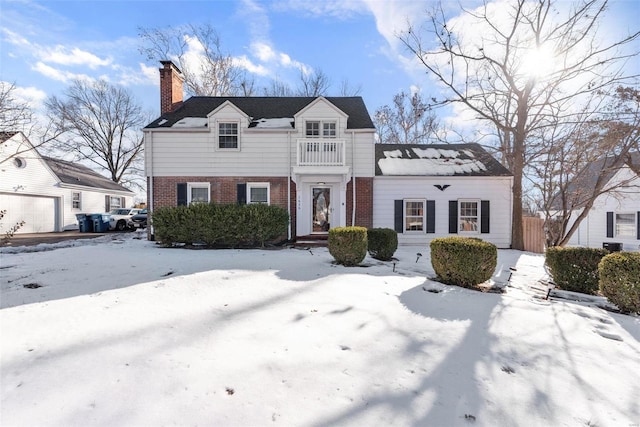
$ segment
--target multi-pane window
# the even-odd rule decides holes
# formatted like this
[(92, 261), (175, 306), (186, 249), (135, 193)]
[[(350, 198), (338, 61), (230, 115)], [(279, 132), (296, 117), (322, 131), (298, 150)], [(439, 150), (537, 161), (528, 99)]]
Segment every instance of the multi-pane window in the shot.
[(123, 207), (121, 203), (122, 199), (121, 197), (115, 196), (111, 196), (109, 200), (110, 209), (116, 209), (121, 208)]
[(615, 236), (623, 238), (627, 237), (630, 238), (636, 238), (636, 219), (634, 213), (624, 213), (622, 214), (615, 214)]
[(188, 183), (188, 203), (209, 203), (210, 199), (210, 183)]
[(336, 123), (334, 122), (323, 122), (323, 137), (326, 138), (335, 138), (336, 136)]
[(405, 216), (404, 221), (404, 227), (405, 231), (423, 231), (425, 222), (425, 200), (406, 200), (404, 212)]
[(81, 193), (79, 192), (72, 192), (72, 208), (75, 209), (81, 209)]
[(459, 232), (478, 232), (479, 216), (479, 203), (476, 201), (461, 201), (459, 205)]
[(223, 122), (219, 123), (218, 130), (218, 148), (223, 149), (238, 149), (238, 123), (232, 122)]
[(332, 121), (306, 121), (306, 137), (317, 138), (321, 136), (324, 138), (336, 138), (336, 122)]
[(319, 137), (320, 135), (320, 126), (321, 122), (319, 121), (307, 121), (306, 124), (306, 136), (309, 137)]
[(270, 204), (269, 183), (247, 183), (248, 203), (253, 203)]

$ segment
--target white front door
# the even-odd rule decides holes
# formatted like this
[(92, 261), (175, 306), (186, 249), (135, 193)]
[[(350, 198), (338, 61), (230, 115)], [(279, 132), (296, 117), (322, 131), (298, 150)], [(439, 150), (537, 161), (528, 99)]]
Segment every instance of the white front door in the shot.
[(311, 189), (312, 205), (312, 227), (312, 233), (328, 233), (328, 231), (331, 226), (332, 215), (331, 198), (331, 188), (323, 186), (319, 187), (314, 185)]

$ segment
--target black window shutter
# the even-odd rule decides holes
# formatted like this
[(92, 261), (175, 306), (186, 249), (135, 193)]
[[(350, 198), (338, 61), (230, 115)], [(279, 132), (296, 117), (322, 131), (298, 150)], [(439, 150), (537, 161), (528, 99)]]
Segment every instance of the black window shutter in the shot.
[(427, 214), (426, 223), (426, 233), (435, 233), (435, 200), (426, 200), (426, 216)]
[(404, 222), (403, 215), (403, 200), (394, 200), (394, 230), (398, 233), (403, 233), (403, 226)]
[(237, 186), (237, 203), (240, 204), (246, 204), (247, 202), (247, 198), (246, 183), (238, 183)]
[(452, 200), (454, 201), (449, 201), (449, 233), (454, 234), (458, 232), (458, 204), (457, 200)]
[(182, 206), (187, 205), (187, 184), (185, 183), (178, 183), (177, 186), (177, 206)]
[(481, 233), (490, 233), (490, 201), (484, 199), (481, 203)]
[(606, 237), (610, 238), (614, 237), (613, 212), (606, 212)]
[(637, 230), (636, 228), (637, 234), (637, 239), (640, 240), (640, 211), (638, 211), (637, 214)]
[(122, 208), (126, 208), (127, 207), (126, 204), (126, 199), (125, 197), (121, 197), (121, 206)]
[(109, 212), (111, 210), (110, 203), (110, 196), (106, 195), (105, 198), (105, 212)]

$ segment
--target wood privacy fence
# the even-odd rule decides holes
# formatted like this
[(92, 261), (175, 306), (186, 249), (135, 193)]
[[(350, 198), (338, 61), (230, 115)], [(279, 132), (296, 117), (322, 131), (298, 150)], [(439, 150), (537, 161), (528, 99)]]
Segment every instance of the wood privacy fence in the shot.
[(524, 249), (526, 251), (537, 253), (544, 253), (545, 245), (544, 219), (536, 217), (523, 217), (523, 227)]

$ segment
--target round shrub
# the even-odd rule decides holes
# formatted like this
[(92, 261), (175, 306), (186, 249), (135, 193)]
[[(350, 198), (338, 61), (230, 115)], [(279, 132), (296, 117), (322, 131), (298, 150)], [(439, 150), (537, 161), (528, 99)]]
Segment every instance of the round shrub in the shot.
[(431, 254), (431, 262), (439, 281), (448, 284), (471, 288), (490, 279), (495, 271), (497, 263), (497, 249), (495, 245), (475, 238), (455, 237), (433, 239), (430, 244)]
[(598, 266), (599, 276), (599, 286), (600, 290), (605, 297), (623, 311), (640, 313), (640, 253), (634, 252), (621, 252), (617, 253), (613, 253), (602, 258)]
[(564, 248), (562, 247), (552, 247), (547, 249), (545, 257), (545, 262), (555, 283), (560, 289), (570, 291), (588, 294), (596, 294), (598, 290), (598, 265), (602, 258), (609, 253), (604, 249), (577, 247)]
[(368, 252), (373, 258), (384, 261), (388, 261), (391, 260), (398, 246), (398, 240), (397, 233), (395, 230), (387, 228), (372, 228), (367, 230), (368, 248)]
[(337, 227), (329, 230), (328, 239), (328, 248), (330, 253), (338, 263), (347, 266), (354, 266), (359, 264), (365, 258), (367, 251), (367, 229), (364, 227), (351, 226), (353, 227)]

